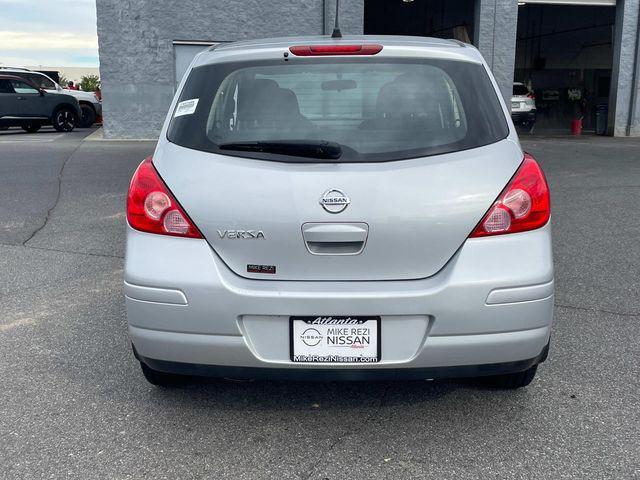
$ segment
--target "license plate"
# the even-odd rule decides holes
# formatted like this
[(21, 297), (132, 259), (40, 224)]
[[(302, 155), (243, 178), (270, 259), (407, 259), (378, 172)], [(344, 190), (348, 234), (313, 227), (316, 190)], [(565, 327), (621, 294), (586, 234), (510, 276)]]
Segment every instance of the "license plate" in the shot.
[(374, 363), (379, 362), (381, 354), (380, 341), (380, 324), (381, 320), (379, 316), (291, 316), (290, 321), (290, 357), (292, 362), (311, 363)]

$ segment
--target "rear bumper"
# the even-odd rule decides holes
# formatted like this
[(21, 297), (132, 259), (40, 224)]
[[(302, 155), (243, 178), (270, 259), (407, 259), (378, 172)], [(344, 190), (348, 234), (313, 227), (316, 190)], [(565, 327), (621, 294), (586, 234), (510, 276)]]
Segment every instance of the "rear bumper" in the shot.
[(536, 109), (531, 111), (523, 112), (511, 112), (511, 116), (512, 120), (515, 124), (526, 123), (534, 123), (536, 120)]
[(366, 369), (322, 368), (311, 369), (307, 368), (265, 368), (220, 366), (204, 364), (194, 364), (159, 360), (142, 357), (133, 349), (137, 359), (155, 370), (172, 374), (245, 380), (261, 379), (278, 380), (311, 381), (379, 381), (414, 380), (456, 378), (467, 378), (507, 374), (523, 371), (546, 360), (549, 348), (549, 342), (536, 357), (512, 362), (446, 367)]
[[(545, 360), (548, 349), (550, 328), (542, 328), (527, 331), (485, 335), (440, 337), (429, 337), (421, 347), (420, 354), (409, 362), (393, 365), (381, 363), (374, 365), (338, 365), (328, 369), (326, 364), (314, 366), (307, 364), (280, 363), (272, 367), (257, 357), (241, 338), (210, 335), (200, 335), (153, 331), (129, 327), (137, 358), (155, 370), (186, 375), (239, 378), (275, 378), (309, 380), (353, 380), (376, 379), (382, 380), (469, 377), (493, 375), (522, 371)], [(169, 357), (173, 360), (161, 360)]]
[[(549, 340), (553, 313), (553, 272), (550, 230), (548, 226), (532, 232), (468, 240), (437, 276), (421, 280), (364, 282), (294, 282), (244, 279), (231, 272), (204, 241), (145, 234), (128, 228), (125, 289), (130, 338), (142, 361), (159, 370), (238, 377), (277, 374), (284, 369), (293, 374), (323, 376), (325, 371), (346, 372), (357, 377), (372, 371), (381, 371), (379, 375), (397, 377), (399, 371), (422, 378), (480, 375), (484, 372), (517, 371), (538, 362)], [(381, 315), (381, 361), (375, 364), (357, 365), (298, 364), (290, 361), (289, 318), (293, 315)], [(234, 368), (257, 370), (246, 375)], [(232, 373), (218, 373), (230, 368)]]

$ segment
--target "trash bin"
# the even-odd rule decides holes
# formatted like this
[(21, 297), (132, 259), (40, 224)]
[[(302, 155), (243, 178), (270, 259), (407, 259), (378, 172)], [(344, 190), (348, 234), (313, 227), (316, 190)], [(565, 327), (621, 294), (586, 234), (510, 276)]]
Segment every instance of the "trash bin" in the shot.
[(582, 119), (576, 119), (571, 121), (571, 134), (575, 136), (577, 136), (581, 135), (582, 131)]
[(606, 135), (607, 131), (608, 113), (608, 104), (598, 104), (596, 108), (596, 135)]

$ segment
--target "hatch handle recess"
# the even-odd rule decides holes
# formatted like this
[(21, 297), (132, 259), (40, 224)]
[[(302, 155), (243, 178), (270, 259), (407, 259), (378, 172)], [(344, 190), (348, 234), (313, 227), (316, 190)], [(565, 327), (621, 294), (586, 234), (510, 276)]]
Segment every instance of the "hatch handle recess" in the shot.
[(369, 226), (365, 223), (306, 223), (302, 225), (302, 234), (307, 250), (314, 255), (358, 255), (364, 250), (368, 236), (368, 232)]

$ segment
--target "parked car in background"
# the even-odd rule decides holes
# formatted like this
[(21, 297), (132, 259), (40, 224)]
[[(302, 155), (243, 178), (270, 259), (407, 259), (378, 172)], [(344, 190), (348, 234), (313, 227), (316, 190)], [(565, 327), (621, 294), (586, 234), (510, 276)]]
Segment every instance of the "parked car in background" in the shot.
[(0, 73), (4, 73), (21, 77), (29, 81), (38, 87), (52, 93), (61, 93), (70, 95), (74, 97), (78, 100), (81, 110), (81, 116), (79, 120), (78, 126), (82, 128), (87, 128), (94, 124), (97, 119), (102, 115), (102, 105), (101, 101), (94, 92), (86, 92), (78, 90), (70, 90), (64, 88), (48, 76), (42, 73), (23, 68), (13, 67), (0, 67)]
[(27, 80), (17, 76), (0, 73), (0, 127), (18, 126), (30, 133), (38, 132), (42, 125), (51, 124), (58, 131), (70, 132), (74, 129), (80, 117), (80, 106), (76, 98), (65, 93), (50, 93)]
[(156, 385), (170, 385), (182, 375), (209, 375), (235, 378), (274, 377), (325, 379), (484, 377), (490, 385), (513, 389), (528, 385), (547, 356), (553, 315), (553, 266), (548, 185), (536, 160), (524, 153), (487, 65), (478, 50), (455, 41), (423, 38), (348, 36), (287, 38), (228, 44), (198, 54), (170, 108), (153, 157), (143, 161), (133, 176), (128, 196), (125, 290), (130, 338), (146, 379)]
[(527, 128), (532, 129), (536, 121), (536, 109), (535, 96), (532, 91), (530, 91), (524, 83), (514, 82), (513, 85), (513, 94), (511, 100), (511, 116), (514, 124)]

